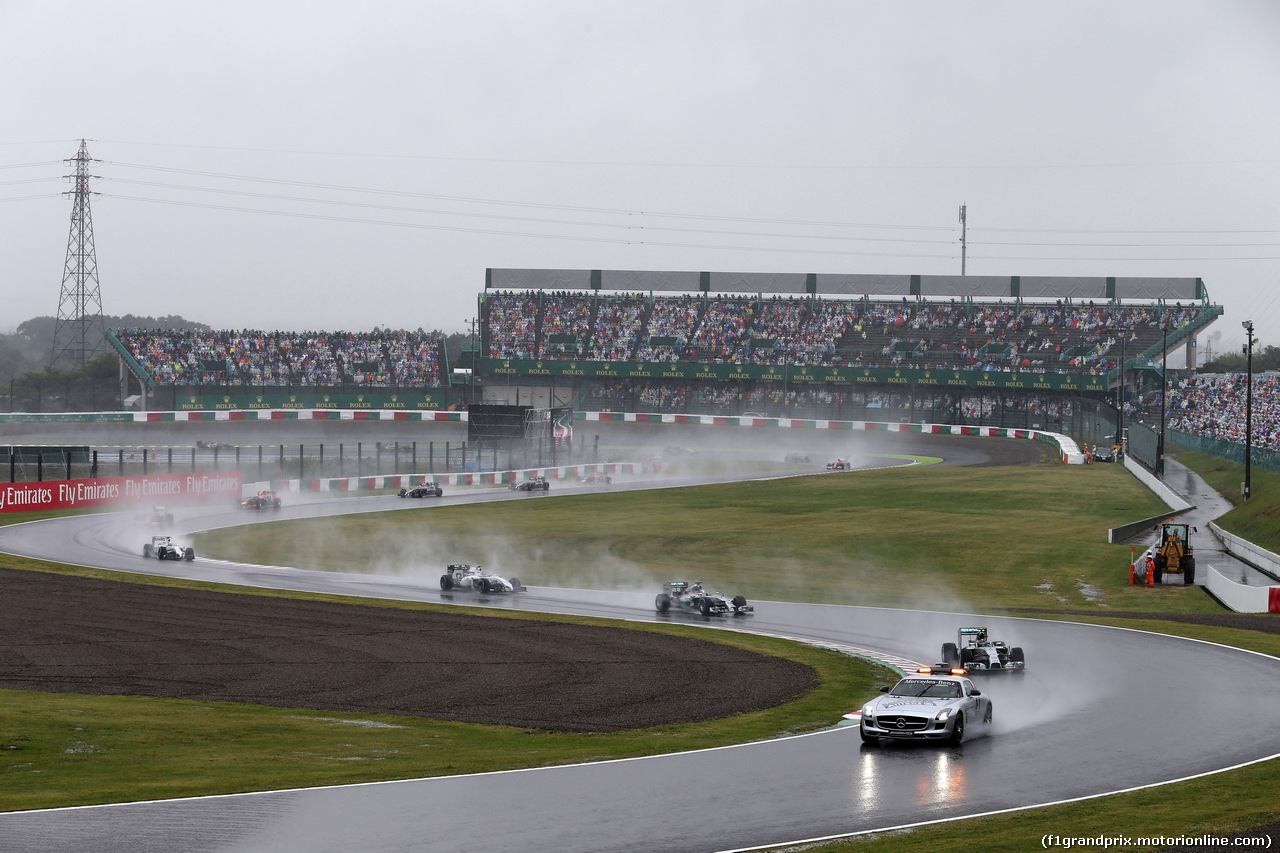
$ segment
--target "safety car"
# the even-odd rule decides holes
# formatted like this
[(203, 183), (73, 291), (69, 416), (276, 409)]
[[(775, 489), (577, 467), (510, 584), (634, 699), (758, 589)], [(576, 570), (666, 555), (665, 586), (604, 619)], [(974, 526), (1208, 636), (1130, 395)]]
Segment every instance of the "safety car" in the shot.
[(1024, 650), (1019, 646), (1009, 647), (1005, 642), (990, 639), (986, 627), (960, 627), (957, 633), (957, 643), (943, 643), (942, 648), (942, 661), (948, 665), (962, 667), (973, 673), (1024, 673), (1026, 668)]
[(185, 547), (175, 544), (170, 536), (164, 535), (152, 536), (151, 541), (143, 546), (142, 553), (145, 558), (154, 557), (161, 560), (173, 560), (192, 561), (196, 558), (194, 548)]
[(992, 722), (992, 703), (973, 683), (965, 669), (939, 664), (932, 667), (920, 667), (917, 672), (901, 679), (896, 685), (881, 687), (882, 694), (866, 703), (861, 710), (859, 726), (862, 742), (872, 746), (878, 745), (881, 739), (924, 741), (941, 741), (954, 745), (960, 744), (971, 731), (981, 728), (988, 729)]
[(437, 483), (433, 482), (427, 482), (419, 485), (408, 488), (401, 488), (398, 493), (398, 497), (405, 498), (439, 497), (443, 495), (442, 487)]
[(517, 491), (549, 491), (549, 484), (545, 477), (539, 476), (520, 481), (512, 481), (509, 485), (509, 489)]
[(700, 582), (672, 581), (664, 584), (663, 589), (655, 598), (655, 608), (660, 613), (666, 613), (673, 608), (697, 612), (704, 616), (730, 614), (744, 614), (754, 612), (754, 607), (748, 604), (745, 598), (739, 594), (730, 598), (718, 592), (705, 589)]
[(485, 570), (480, 566), (473, 566), (465, 564), (450, 564), (440, 579), (440, 586), (443, 591), (464, 590), (485, 594), (523, 592), (527, 590), (517, 577), (503, 578)]

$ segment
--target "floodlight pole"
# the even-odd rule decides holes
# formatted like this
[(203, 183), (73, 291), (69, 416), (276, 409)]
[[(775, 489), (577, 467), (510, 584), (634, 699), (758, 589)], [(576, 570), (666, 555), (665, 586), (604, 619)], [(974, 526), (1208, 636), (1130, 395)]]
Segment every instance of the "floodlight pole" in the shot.
[(962, 261), (961, 275), (964, 276), (966, 272), (967, 240), (967, 226), (966, 219), (967, 205), (961, 205), (959, 209), (959, 221), (962, 227), (961, 243), (962, 255), (961, 259)]
[(1160, 429), (1160, 437), (1157, 475), (1163, 476), (1165, 468), (1165, 428), (1167, 404), (1167, 354), (1168, 322), (1166, 318), (1163, 323), (1162, 368), (1161, 412)]
[(1247, 501), (1251, 495), (1251, 482), (1252, 430), (1251, 426), (1252, 416), (1252, 352), (1253, 346), (1256, 342), (1253, 335), (1253, 321), (1244, 321), (1242, 325), (1246, 332), (1246, 342), (1244, 346), (1244, 351), (1247, 358), (1246, 415), (1246, 425), (1245, 477), (1243, 489), (1243, 499)]

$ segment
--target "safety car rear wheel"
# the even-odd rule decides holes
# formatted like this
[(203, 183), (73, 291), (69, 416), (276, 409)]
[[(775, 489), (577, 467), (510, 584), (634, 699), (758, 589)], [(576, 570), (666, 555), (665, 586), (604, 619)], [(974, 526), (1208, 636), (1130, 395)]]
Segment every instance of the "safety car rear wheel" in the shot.
[(965, 721), (963, 712), (959, 712), (953, 727), (949, 741), (951, 745), (958, 745), (962, 742), (965, 732)]

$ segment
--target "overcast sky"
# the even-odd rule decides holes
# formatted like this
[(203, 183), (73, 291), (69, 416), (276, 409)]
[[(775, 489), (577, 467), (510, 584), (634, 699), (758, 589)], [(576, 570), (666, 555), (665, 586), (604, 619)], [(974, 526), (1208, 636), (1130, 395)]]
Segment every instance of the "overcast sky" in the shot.
[(0, 0), (0, 195), (2, 330), (57, 310), (72, 209), (64, 180), (82, 137), (96, 163), (92, 213), (105, 313), (178, 314), (219, 327), (284, 329), (465, 328), (489, 267), (959, 274), (959, 207), (968, 205), (969, 275), (1199, 276), (1226, 313), (1200, 346), (1239, 348), (1242, 320), (1253, 319), (1262, 344), (1280, 344), (1280, 2), (653, 2), (172, 3)]

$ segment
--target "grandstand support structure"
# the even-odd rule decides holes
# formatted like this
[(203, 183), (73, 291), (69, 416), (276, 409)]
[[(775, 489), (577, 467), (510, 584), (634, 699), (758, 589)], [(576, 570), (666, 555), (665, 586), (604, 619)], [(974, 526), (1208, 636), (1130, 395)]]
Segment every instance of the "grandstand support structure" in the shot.
[(86, 141), (82, 139), (76, 156), (66, 161), (75, 165), (75, 173), (66, 178), (73, 183), (74, 189), (64, 193), (73, 199), (69, 238), (54, 333), (50, 367), (63, 358), (70, 358), (75, 367), (81, 367), (103, 349), (103, 323), (101, 298), (90, 205), (90, 181), (94, 179), (89, 170), (89, 164), (94, 162), (88, 153)]

